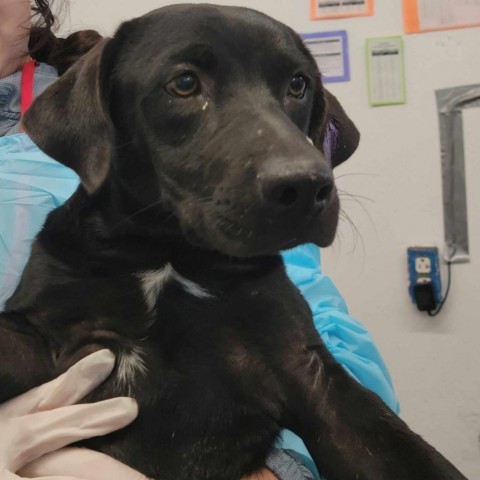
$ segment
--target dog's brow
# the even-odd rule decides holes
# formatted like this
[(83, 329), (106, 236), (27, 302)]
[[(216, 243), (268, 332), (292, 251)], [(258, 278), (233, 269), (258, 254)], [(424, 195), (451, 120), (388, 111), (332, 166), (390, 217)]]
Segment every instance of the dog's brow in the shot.
[(172, 60), (176, 62), (187, 62), (197, 66), (202, 69), (208, 70), (210, 71), (215, 69), (218, 64), (218, 60), (216, 56), (209, 45), (196, 44), (186, 47), (172, 55)]

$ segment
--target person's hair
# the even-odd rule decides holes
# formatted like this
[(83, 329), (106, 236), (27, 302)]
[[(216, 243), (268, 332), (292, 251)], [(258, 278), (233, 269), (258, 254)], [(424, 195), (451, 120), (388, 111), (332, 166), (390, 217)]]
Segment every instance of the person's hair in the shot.
[(54, 30), (57, 25), (57, 19), (52, 9), (53, 4), (53, 0), (34, 0), (32, 7), (33, 14), (28, 47), (30, 56), (37, 61), (47, 63), (57, 68), (60, 76), (74, 63), (98, 43), (103, 38), (100, 34), (93, 30), (85, 30), (76, 32), (65, 38), (58, 37), (54, 34)]

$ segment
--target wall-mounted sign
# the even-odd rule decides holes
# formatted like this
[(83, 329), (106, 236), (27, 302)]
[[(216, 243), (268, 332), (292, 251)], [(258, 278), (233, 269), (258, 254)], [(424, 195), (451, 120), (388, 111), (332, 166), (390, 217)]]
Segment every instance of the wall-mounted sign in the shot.
[(350, 72), (348, 48), (348, 39), (346, 30), (340, 31), (335, 31), (303, 34), (302, 37), (316, 61), (325, 83), (340, 82), (350, 81)]
[(406, 33), (417, 33), (449, 29), (480, 26), (480, 0), (403, 0), (404, 26)]
[(393, 37), (371, 38), (366, 41), (367, 65), (368, 89), (370, 105), (375, 106), (402, 104), (406, 103), (406, 92), (404, 66), (404, 57), (403, 42), (402, 38), (398, 36)]
[(365, 16), (369, 16), (373, 15), (374, 7), (374, 0), (311, 0), (311, 18), (314, 20), (318, 20), (350, 17)]

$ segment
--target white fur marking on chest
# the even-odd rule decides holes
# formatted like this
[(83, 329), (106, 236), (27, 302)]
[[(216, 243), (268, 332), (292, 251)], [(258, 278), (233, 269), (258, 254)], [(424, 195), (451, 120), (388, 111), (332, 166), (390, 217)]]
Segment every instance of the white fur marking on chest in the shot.
[(145, 300), (149, 311), (152, 311), (155, 306), (158, 296), (168, 281), (172, 274), (173, 269), (169, 263), (164, 268), (157, 270), (151, 270), (143, 272), (138, 275), (141, 281), (141, 285)]
[(127, 387), (130, 394), (130, 389), (134, 382), (136, 376), (140, 375), (144, 377), (147, 375), (147, 368), (144, 359), (144, 352), (139, 347), (133, 346), (129, 351), (120, 353), (118, 360), (118, 372), (117, 380), (121, 388)]
[(196, 283), (186, 278), (177, 272), (175, 270), (170, 263), (167, 263), (164, 268), (157, 270), (150, 270), (137, 274), (141, 281), (142, 289), (148, 309), (148, 311), (152, 311), (156, 304), (158, 296), (168, 282), (175, 281), (181, 285), (186, 292), (198, 298), (212, 298), (212, 295), (205, 289)]

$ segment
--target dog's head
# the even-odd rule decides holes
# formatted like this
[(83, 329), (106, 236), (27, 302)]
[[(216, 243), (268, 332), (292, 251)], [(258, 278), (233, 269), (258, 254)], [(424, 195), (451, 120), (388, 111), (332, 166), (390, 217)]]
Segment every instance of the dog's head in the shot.
[(78, 172), (86, 192), (94, 196), (108, 185), (120, 195), (133, 199), (140, 208), (158, 209), (175, 215), (180, 230), (191, 242), (235, 256), (249, 256), (271, 253), (306, 242), (314, 242), (321, 246), (330, 245), (335, 234), (339, 205), (331, 169), (348, 158), (357, 147), (360, 135), (335, 98), (324, 89), (315, 62), (296, 34), (288, 27), (258, 12), (249, 9), (206, 5), (177, 5), (160, 9), (121, 25), (113, 39), (105, 40), (77, 63), (36, 101), (23, 120), (26, 130), (43, 151)]

